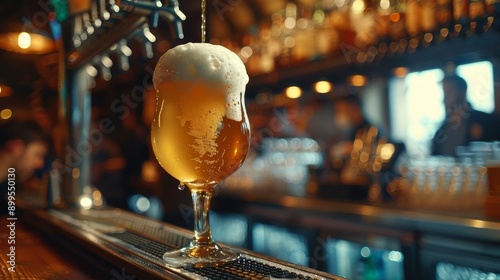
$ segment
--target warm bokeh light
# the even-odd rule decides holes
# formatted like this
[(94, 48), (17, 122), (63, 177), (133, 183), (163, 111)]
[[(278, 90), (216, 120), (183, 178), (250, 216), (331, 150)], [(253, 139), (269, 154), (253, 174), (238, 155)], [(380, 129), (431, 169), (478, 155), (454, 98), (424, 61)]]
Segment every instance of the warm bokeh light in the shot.
[(351, 8), (353, 13), (357, 14), (361, 14), (365, 9), (365, 4), (363, 0), (355, 0), (353, 3)]
[(382, 159), (382, 160), (386, 161), (390, 159), (393, 155), (395, 151), (395, 147), (394, 144), (390, 143), (387, 143), (382, 146), (380, 154)]
[(360, 87), (366, 85), (367, 81), (367, 80), (366, 76), (360, 75), (352, 75), (350, 79), (350, 84), (354, 86)]
[(18, 36), (18, 41), (17, 39), (18, 45), (21, 49), (28, 49), (31, 45), (31, 37), (29, 33), (25, 32), (20, 32)]
[(12, 111), (9, 109), (4, 109), (0, 111), (0, 118), (6, 120), (12, 117)]
[(34, 33), (20, 32), (8, 32), (4, 33), (0, 33), (0, 49), (12, 52), (28, 54), (46, 54), (52, 52), (56, 50), (56, 46), (54, 41), (50, 38), (39, 34)]
[(87, 196), (84, 196), (80, 198), (79, 202), (82, 209), (87, 210), (91, 208), (92, 206), (92, 200), (91, 198)]
[(2, 85), (0, 83), (0, 97), (6, 97), (11, 96), (12, 92), (12, 88), (8, 87), (10, 86)]
[(328, 81), (319, 81), (314, 84), (314, 90), (319, 93), (323, 94), (327, 93), (331, 91), (333, 87), (331, 83)]
[(86, 73), (90, 76), (95, 78), (97, 76), (98, 72), (98, 71), (95, 67), (91, 65), (87, 65), (86, 68)]
[(388, 0), (381, 0), (379, 5), (381, 9), (388, 10), (390, 7), (390, 1)]
[(408, 69), (405, 67), (398, 67), (394, 69), (393, 72), (396, 77), (401, 77), (399, 78), (405, 77), (408, 73)]
[(395, 23), (400, 21), (401, 17), (400, 13), (392, 13), (389, 17), (391, 21), (391, 22)]
[(291, 86), (286, 89), (285, 93), (288, 98), (294, 99), (298, 98), (302, 95), (302, 91), (300, 87), (296, 86)]

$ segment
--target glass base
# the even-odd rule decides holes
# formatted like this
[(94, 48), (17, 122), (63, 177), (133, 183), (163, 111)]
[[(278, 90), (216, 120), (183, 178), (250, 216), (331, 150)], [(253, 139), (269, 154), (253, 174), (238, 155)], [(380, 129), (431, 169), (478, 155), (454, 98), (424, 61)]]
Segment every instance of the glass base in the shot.
[(163, 260), (170, 266), (178, 268), (185, 267), (193, 267), (197, 268), (208, 267), (213, 267), (220, 266), (229, 262), (236, 260), (240, 257), (240, 253), (238, 251), (228, 248), (221, 248), (218, 244), (214, 243), (210, 245), (194, 245), (170, 252), (165, 253), (163, 256)]

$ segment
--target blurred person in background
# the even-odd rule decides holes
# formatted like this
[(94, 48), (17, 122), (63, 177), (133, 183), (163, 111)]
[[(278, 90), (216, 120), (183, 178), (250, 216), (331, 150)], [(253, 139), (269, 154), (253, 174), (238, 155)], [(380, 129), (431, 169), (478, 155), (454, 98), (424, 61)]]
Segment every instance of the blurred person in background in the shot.
[[(40, 125), (34, 121), (22, 120), (11, 120), (0, 123), (0, 180), (1, 200), (4, 202), (7, 195), (9, 178), (15, 180), (16, 193), (19, 193), (19, 184), (33, 177), (35, 171), (43, 167), (45, 157), (48, 153), (51, 142), (50, 135), (44, 131)], [(0, 213), (7, 211), (7, 203), (0, 203), (1, 207)], [(12, 176), (8, 174), (14, 174), (14, 178), (8, 176)]]
[(488, 141), (500, 140), (500, 123), (498, 118), (494, 115), (475, 110), (467, 100), (467, 91), (468, 85), (462, 77), (455, 75), (445, 77), (442, 81), (442, 86), (444, 94), (443, 104), (445, 108), (446, 116), (443, 122), (433, 138), (431, 150), (432, 155), (456, 156), (456, 146), (466, 146), (473, 141)]
[[(342, 136), (343, 141), (341, 141), (331, 149), (330, 154), (331, 157), (345, 157), (349, 156), (353, 148), (353, 143), (357, 136), (365, 134), (370, 128), (374, 127), (367, 119), (363, 111), (361, 100), (357, 95), (351, 94), (339, 97), (335, 99), (333, 104), (334, 108), (334, 122), (339, 132)], [(377, 132), (377, 140), (378, 138), (378, 130)]]

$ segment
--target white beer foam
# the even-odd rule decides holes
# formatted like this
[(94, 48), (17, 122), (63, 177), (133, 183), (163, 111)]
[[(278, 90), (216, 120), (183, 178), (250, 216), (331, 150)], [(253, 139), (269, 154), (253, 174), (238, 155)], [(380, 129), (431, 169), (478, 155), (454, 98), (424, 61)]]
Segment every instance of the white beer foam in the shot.
[(188, 43), (174, 47), (161, 56), (155, 68), (153, 76), (153, 83), (156, 89), (162, 83), (168, 81), (197, 81), (202, 80), (226, 85), (227, 91), (225, 96), (226, 104), (226, 117), (233, 120), (238, 121), (242, 121), (242, 106), (240, 98), (244, 98), (245, 87), (249, 80), (244, 64), (236, 54), (224, 47), (207, 43)]

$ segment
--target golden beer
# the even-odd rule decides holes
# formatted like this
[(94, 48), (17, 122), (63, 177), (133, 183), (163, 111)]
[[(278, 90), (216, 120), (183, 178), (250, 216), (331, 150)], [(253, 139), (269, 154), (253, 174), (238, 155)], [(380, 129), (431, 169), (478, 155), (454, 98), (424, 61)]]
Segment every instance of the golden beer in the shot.
[(250, 137), (249, 123), (244, 104), (244, 91), (249, 79), (244, 65), (237, 55), (224, 47), (205, 43), (188, 43), (169, 50), (160, 58), (155, 68), (153, 79), (157, 98), (155, 118), (152, 123), (151, 137), (153, 149), (158, 161), (167, 172), (189, 188), (193, 201), (194, 227), (194, 239), (189, 245), (178, 250), (165, 252), (163, 259), (167, 265), (178, 267), (207, 267), (220, 265), (236, 259), (240, 256), (239, 252), (230, 248), (222, 248), (212, 240), (209, 219), (210, 202), (214, 186), (239, 168), (243, 162), (248, 152)]
[[(234, 100), (226, 100), (227, 85), (213, 82), (200, 80), (201, 81), (166, 81), (157, 86), (157, 101), (155, 118), (152, 124), (152, 144), (156, 157), (163, 168), (182, 183), (194, 183), (195, 185), (208, 183), (213, 184), (225, 178), (238, 169), (244, 160), (248, 152), (250, 132), (242, 96)], [(238, 121), (226, 117), (226, 110), (229, 106), (239, 108), (242, 119)]]

